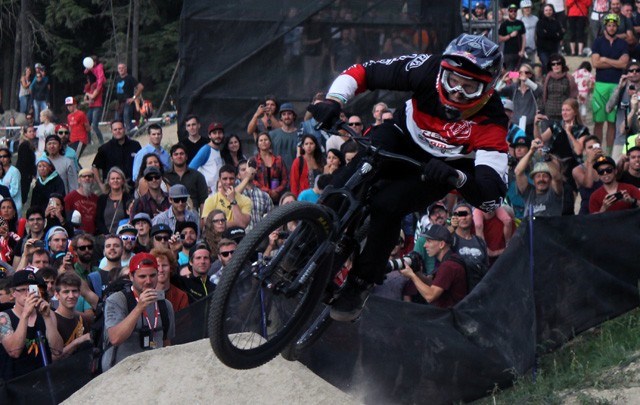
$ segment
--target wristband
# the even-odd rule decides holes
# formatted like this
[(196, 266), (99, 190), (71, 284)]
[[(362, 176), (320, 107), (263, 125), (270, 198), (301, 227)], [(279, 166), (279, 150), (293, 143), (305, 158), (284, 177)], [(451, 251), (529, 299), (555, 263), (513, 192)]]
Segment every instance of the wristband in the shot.
[(339, 94), (335, 93), (330, 93), (328, 94), (327, 94), (326, 98), (334, 98), (338, 100), (344, 104), (346, 104), (348, 101), (345, 97)]
[(234, 200), (230, 202), (230, 206), (236, 205), (238, 204), (236, 200)]

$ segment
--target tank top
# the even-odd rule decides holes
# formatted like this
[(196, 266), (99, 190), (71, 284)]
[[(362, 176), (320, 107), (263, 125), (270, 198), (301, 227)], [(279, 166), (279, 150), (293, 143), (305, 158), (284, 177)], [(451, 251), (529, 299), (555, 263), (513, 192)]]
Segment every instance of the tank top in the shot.
[[(2, 345), (0, 345), (0, 358), (5, 363), (2, 368), (3, 378), (6, 380), (12, 379), (27, 374), (44, 366), (41, 350), (38, 344), (37, 331), (40, 330), (45, 340), (44, 345), (46, 353), (45, 354), (49, 363), (51, 362), (51, 354), (49, 346), (46, 340), (46, 326), (44, 320), (39, 313), (36, 318), (35, 326), (28, 326), (25, 342), (25, 346), (18, 358), (14, 358), (10, 357)], [(16, 330), (20, 320), (12, 310), (4, 311), (10, 318), (13, 329)]]

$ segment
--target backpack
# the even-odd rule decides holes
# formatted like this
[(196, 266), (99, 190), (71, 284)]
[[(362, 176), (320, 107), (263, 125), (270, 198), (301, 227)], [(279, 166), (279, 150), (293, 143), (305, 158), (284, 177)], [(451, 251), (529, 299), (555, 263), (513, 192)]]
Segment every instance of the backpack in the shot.
[[(119, 291), (122, 291), (127, 301), (127, 308), (129, 313), (137, 306), (137, 302), (130, 288), (131, 282), (125, 278), (114, 281), (104, 292), (103, 298), (98, 304), (95, 313), (95, 319), (90, 330), (90, 337), (93, 345), (91, 367), (91, 371), (93, 375), (99, 375), (102, 371), (102, 359), (106, 350), (111, 346), (109, 342), (104, 340), (104, 306), (107, 297)], [(158, 302), (158, 308), (162, 322), (163, 334), (163, 340), (165, 340), (170, 326), (170, 322), (167, 305), (165, 299)], [(118, 346), (115, 346), (111, 354), (110, 366), (113, 366), (117, 357)], [(138, 333), (135, 329), (132, 333)]]

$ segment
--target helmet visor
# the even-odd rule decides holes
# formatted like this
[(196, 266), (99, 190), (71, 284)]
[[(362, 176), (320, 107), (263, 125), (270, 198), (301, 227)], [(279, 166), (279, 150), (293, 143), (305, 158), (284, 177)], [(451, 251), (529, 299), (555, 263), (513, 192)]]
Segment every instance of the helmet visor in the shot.
[(452, 71), (448, 69), (443, 69), (441, 82), (444, 88), (449, 94), (460, 92), (466, 99), (474, 99), (482, 95), (484, 89), (485, 83), (471, 77), (463, 75), (457, 72)]

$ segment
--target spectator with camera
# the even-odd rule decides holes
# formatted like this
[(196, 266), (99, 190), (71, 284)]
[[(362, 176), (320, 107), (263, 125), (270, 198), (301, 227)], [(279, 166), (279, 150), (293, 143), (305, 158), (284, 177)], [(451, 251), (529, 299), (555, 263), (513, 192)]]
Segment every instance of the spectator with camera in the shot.
[(590, 135), (583, 139), (584, 148), (583, 149), (583, 162), (573, 169), (572, 174), (574, 180), (581, 198), (580, 202), (579, 215), (584, 215), (589, 213), (589, 200), (593, 192), (602, 185), (596, 171), (593, 167), (595, 160), (603, 154), (599, 140), (596, 136)]
[(625, 183), (621, 183), (616, 180), (617, 170), (615, 162), (610, 156), (600, 156), (594, 162), (593, 167), (596, 171), (603, 185), (594, 191), (589, 200), (589, 210), (590, 214), (629, 209), (638, 207), (638, 199), (640, 199), (640, 190), (635, 186)]
[(545, 156), (545, 161), (540, 161), (535, 164), (533, 169), (529, 175), (533, 181), (533, 185), (529, 183), (526, 171), (535, 153), (543, 147), (543, 141), (540, 139), (535, 139), (526, 155), (521, 159), (515, 169), (516, 181), (518, 191), (525, 201), (525, 217), (529, 216), (530, 207), (533, 208), (533, 216), (558, 216), (562, 214), (563, 204), (563, 184), (558, 163), (551, 158), (549, 160), (550, 155)]
[(627, 66), (625, 73), (621, 75), (618, 83), (606, 104), (606, 112), (611, 113), (615, 112), (615, 136), (611, 156), (615, 160), (624, 153), (623, 148), (626, 142), (627, 136), (640, 132), (640, 125), (637, 118), (638, 108), (638, 96), (637, 92), (640, 87), (640, 63), (636, 60), (631, 60)]
[(496, 86), (502, 96), (510, 99), (513, 104), (511, 109), (512, 113), (512, 121), (520, 123), (521, 117), (526, 117), (525, 126), (523, 129), (529, 138), (533, 138), (533, 131), (534, 119), (540, 103), (542, 99), (542, 87), (536, 82), (531, 65), (524, 63), (520, 65), (517, 74), (518, 76), (513, 78), (513, 83), (505, 85), (510, 75), (516, 72), (507, 72), (503, 78)]
[(431, 284), (426, 283), (423, 279), (416, 274), (410, 265), (399, 271), (401, 274), (411, 280), (422, 297), (430, 304), (442, 308), (451, 308), (467, 295), (467, 282), (464, 262), (451, 248), (453, 240), (451, 233), (445, 226), (434, 224), (426, 233), (424, 247), (428, 255), (434, 258), (440, 263)]
[[(43, 289), (39, 286), (43, 283), (37, 279), (33, 271), (27, 270), (20, 270), (13, 275), (11, 286), (11, 293), (14, 298), (15, 304), (13, 308), (0, 313), (0, 351), (4, 352), (0, 356), (4, 361), (1, 377), (5, 380), (10, 380), (38, 369), (59, 358), (63, 350), (63, 343), (57, 329), (55, 316), (47, 301), (42, 298), (41, 293)], [(44, 353), (39, 352), (40, 347), (44, 347)], [(40, 342), (44, 346), (38, 346)]]
[(170, 340), (175, 336), (175, 319), (173, 307), (169, 301), (165, 299), (164, 290), (157, 290), (158, 264), (156, 258), (148, 253), (138, 253), (131, 259), (129, 277), (132, 283), (132, 288), (119, 291), (110, 295), (106, 300), (104, 314), (105, 319), (104, 330), (105, 351), (102, 360), (102, 370), (106, 371), (120, 361), (128, 356), (148, 350), (157, 349), (170, 345)]
[[(572, 176), (572, 169), (577, 166), (583, 149), (582, 137), (589, 135), (588, 129), (582, 122), (579, 112), (579, 105), (577, 100), (573, 98), (569, 98), (563, 101), (561, 109), (561, 120), (554, 120), (546, 130), (540, 133), (540, 126), (536, 125), (534, 133), (538, 137), (545, 143), (545, 150), (549, 153), (561, 159), (562, 163), (562, 174), (565, 179), (568, 179), (567, 184), (573, 192), (578, 191)], [(564, 194), (566, 198), (564, 212), (569, 213), (573, 213), (573, 209), (574, 203), (573, 199), (574, 195), (568, 192)], [(536, 121), (548, 119), (545, 115), (540, 114), (536, 116)]]

